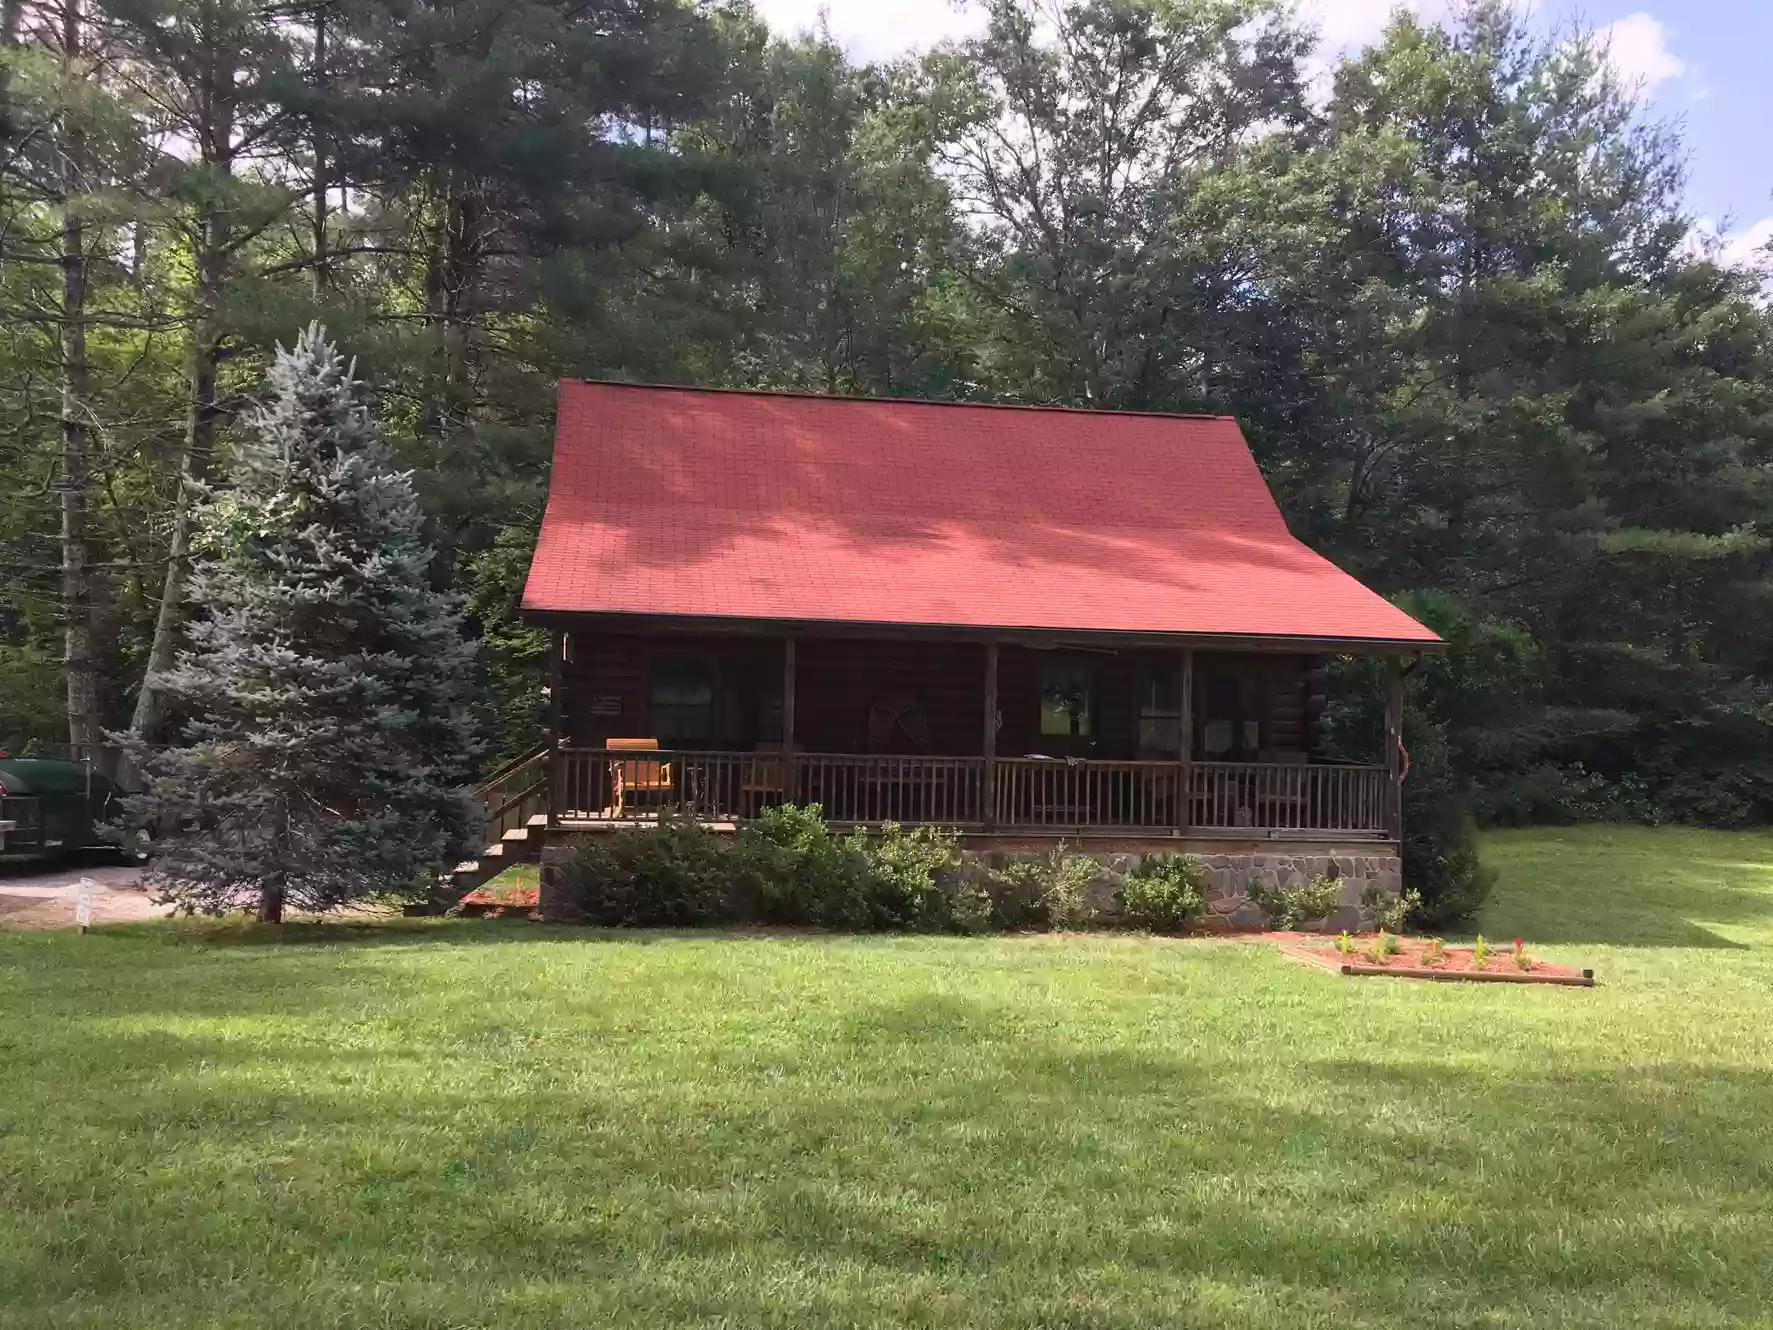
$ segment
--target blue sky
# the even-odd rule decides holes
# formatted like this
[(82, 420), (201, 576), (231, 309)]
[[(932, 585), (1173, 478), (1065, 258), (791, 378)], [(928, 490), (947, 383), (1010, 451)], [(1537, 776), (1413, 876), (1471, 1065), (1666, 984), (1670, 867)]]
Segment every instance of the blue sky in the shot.
[[(1726, 254), (1739, 260), (1773, 237), (1773, 0), (1537, 0), (1532, 5), (1533, 22), (1551, 31), (1579, 25), (1604, 31), (1620, 72), (1640, 83), (1652, 113), (1680, 124), (1691, 155), (1689, 205), (1703, 228), (1724, 236)], [(949, 0), (756, 0), (759, 9), (776, 29), (789, 32), (813, 27), (821, 10), (827, 11), (832, 32), (858, 59), (879, 59), (977, 31), (983, 22), (977, 9), (957, 9)], [(1350, 49), (1376, 37), (1395, 5), (1391, 0), (1300, 0), (1300, 8), (1319, 26), (1326, 49)], [(1403, 0), (1407, 7), (1432, 18), (1447, 13), (1452, 0)]]

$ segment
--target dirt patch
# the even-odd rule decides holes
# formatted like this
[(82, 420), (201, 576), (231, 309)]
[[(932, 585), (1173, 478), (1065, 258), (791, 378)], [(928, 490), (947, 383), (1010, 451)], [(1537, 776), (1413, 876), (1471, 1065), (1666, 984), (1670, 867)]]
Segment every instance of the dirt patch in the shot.
[(154, 904), (137, 867), (108, 863), (87, 863), (74, 860), (43, 866), (0, 866), (0, 929), (17, 931), (72, 928), (81, 879), (90, 878), (98, 885), (93, 897), (93, 924), (132, 922), (168, 914), (171, 907)]

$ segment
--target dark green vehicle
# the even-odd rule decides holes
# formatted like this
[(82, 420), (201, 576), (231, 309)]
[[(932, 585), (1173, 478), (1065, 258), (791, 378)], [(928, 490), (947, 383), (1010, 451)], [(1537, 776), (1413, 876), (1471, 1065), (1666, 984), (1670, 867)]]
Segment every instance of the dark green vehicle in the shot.
[(43, 758), (0, 758), (0, 856), (49, 856), (109, 844), (100, 832), (101, 826), (120, 817), (123, 793), (107, 776), (83, 763)]

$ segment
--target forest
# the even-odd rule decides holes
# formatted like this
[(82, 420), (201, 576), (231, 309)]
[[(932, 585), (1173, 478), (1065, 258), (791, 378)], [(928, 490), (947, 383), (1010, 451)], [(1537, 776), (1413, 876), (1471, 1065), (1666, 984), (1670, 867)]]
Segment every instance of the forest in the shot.
[[(1296, 533), (1443, 633), (1452, 650), (1426, 664), (1411, 692), (1412, 803), (1442, 850), (1464, 825), (1616, 818), (1729, 825), (1773, 820), (1773, 325), (1762, 266), (1727, 266), (1683, 205), (1684, 149), (1583, 32), (1540, 33), (1506, 4), (1475, 2), (1439, 25), (1399, 14), (1378, 44), (1326, 66), (1290, 5), (1274, 0), (990, 0), (986, 35), (887, 65), (857, 65), (828, 36), (775, 34), (739, 0), (0, 0), (0, 750), (49, 752), (129, 732), (151, 740), (179, 722), (152, 680), (176, 658), (191, 612), (192, 512), (220, 476), (277, 348), (318, 319), (349, 356), (423, 500), (435, 589), (459, 595), (478, 646), (477, 718), (493, 764), (536, 743), (545, 645), (515, 611), (546, 488), (554, 380), (573, 376), (915, 397), (1228, 413), (1238, 417)], [(1371, 722), (1353, 666), (1335, 720), (1347, 733)]]

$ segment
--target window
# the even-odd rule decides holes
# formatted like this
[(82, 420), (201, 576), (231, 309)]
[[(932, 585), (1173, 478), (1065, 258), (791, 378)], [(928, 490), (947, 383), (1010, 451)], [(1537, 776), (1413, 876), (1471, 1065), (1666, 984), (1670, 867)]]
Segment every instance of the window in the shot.
[(1206, 712), (1202, 729), (1202, 749), (1208, 758), (1253, 758), (1259, 753), (1262, 738), (1260, 717), (1262, 713), (1263, 695), (1260, 679), (1254, 675), (1228, 670), (1215, 670), (1209, 675), (1206, 693)]
[(664, 747), (707, 741), (713, 732), (714, 691), (710, 669), (704, 661), (685, 658), (663, 658), (654, 663), (650, 697), (651, 724), (654, 735)]
[(1049, 668), (1041, 670), (1040, 731), (1043, 736), (1062, 736), (1086, 738), (1092, 736), (1092, 678), (1088, 669), (1062, 668)]
[(1155, 669), (1141, 674), (1139, 689), (1138, 756), (1142, 759), (1173, 759), (1179, 756), (1181, 740), (1180, 678), (1177, 670)]

